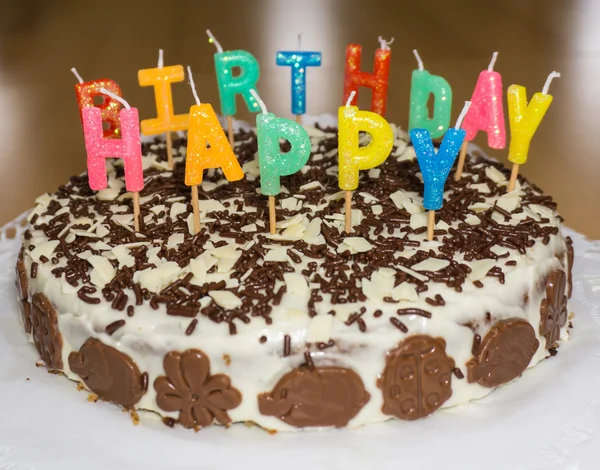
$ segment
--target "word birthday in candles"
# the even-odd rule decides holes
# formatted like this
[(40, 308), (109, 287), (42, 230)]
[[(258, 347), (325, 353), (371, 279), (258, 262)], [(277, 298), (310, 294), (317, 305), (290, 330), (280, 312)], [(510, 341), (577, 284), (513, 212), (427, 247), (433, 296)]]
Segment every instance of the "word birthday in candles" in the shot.
[[(409, 122), (409, 129), (420, 128), (428, 130), (432, 138), (438, 138), (444, 135), (450, 124), (452, 103), (452, 91), (448, 82), (442, 77), (436, 75), (432, 75), (425, 69), (422, 61), (416, 49), (413, 52), (417, 60), (418, 68), (412, 72), (410, 101)], [(433, 111), (430, 117), (427, 103), (430, 96), (434, 97)]]
[[(258, 62), (252, 54), (243, 50), (228, 51), (224, 52), (220, 44), (212, 34), (210, 30), (206, 30), (210, 42), (213, 42), (218, 51), (214, 55), (214, 61), (220, 97), (221, 113), (227, 117), (230, 144), (233, 146), (233, 123), (232, 118), (236, 113), (236, 95), (241, 94), (250, 112), (258, 112), (260, 108), (250, 90), (256, 89), (256, 85), (260, 75), (259, 65)], [(239, 75), (233, 75), (234, 67), (239, 69)]]
[[(340, 107), (338, 111), (339, 131), (339, 151), (338, 155), (339, 163), (339, 188), (345, 191), (345, 233), (350, 233), (352, 228), (351, 211), (351, 203), (352, 191), (358, 187), (359, 177), (359, 171), (374, 168), (385, 161), (393, 148), (394, 135), (390, 125), (382, 116), (376, 113), (367, 111), (361, 111), (355, 106), (350, 106), (356, 92), (352, 92), (348, 98), (345, 106)], [(371, 140), (365, 147), (360, 147), (359, 142), (360, 131), (370, 135)]]
[(301, 115), (306, 114), (306, 75), (307, 67), (317, 67), (321, 65), (322, 53), (313, 51), (301, 51), (301, 33), (298, 36), (298, 51), (278, 51), (276, 55), (276, 64), (279, 66), (287, 66), (291, 67), (291, 106), (292, 112), (296, 117), (297, 122), (301, 122)]
[[(258, 145), (260, 180), (262, 194), (268, 196), (269, 200), (270, 232), (273, 235), (276, 231), (275, 196), (279, 194), (281, 189), (280, 176), (289, 176), (301, 170), (308, 161), (311, 150), (311, 143), (307, 132), (301, 125), (294, 121), (288, 119), (276, 117), (273, 113), (268, 113), (266, 107), (255, 90), (250, 90), (263, 111), (256, 117), (256, 122)], [(291, 147), (288, 152), (282, 152), (279, 144), (280, 138), (288, 141)]]
[[(120, 102), (110, 96), (104, 94), (99, 90), (102, 88), (109, 90), (113, 95), (121, 96), (121, 90), (118, 84), (114, 81), (110, 79), (102, 79), (85, 82), (74, 67), (70, 70), (78, 80), (78, 84), (75, 85), (75, 89), (80, 113), (80, 117), (83, 124), (83, 109), (89, 107), (95, 107), (100, 110), (102, 120), (105, 124), (103, 131), (103, 136), (107, 138), (117, 138), (121, 135), (119, 116)], [(94, 101), (97, 97), (101, 97), (102, 103), (95, 104)]]
[(394, 40), (387, 41), (379, 37), (381, 47), (376, 50), (374, 69), (373, 73), (364, 72), (360, 70), (362, 47), (356, 44), (351, 44), (347, 46), (346, 53), (346, 61), (344, 87), (343, 102), (347, 102), (350, 96), (353, 96), (350, 105), (357, 106), (359, 87), (371, 88), (372, 92), (371, 111), (382, 116), (385, 115), (388, 87), (388, 82), (390, 66), (391, 50), (389, 46)]
[(461, 147), (466, 135), (466, 130), (459, 128), (472, 103), (466, 102), (454, 129), (449, 129), (445, 134), (437, 154), (428, 129), (413, 129), (409, 132), (415, 151), (424, 182), (424, 198), (423, 205), (425, 209), (429, 211), (428, 218), (428, 240), (433, 240), (435, 221), (435, 211), (441, 209), (443, 203), (444, 187), (447, 178)]
[(196, 104), (190, 107), (190, 123), (188, 133), (188, 145), (186, 155), (185, 178), (185, 184), (192, 187), (192, 203), (194, 214), (194, 230), (196, 234), (200, 229), (198, 190), (197, 186), (202, 183), (204, 170), (214, 168), (221, 168), (228, 181), (236, 181), (243, 178), (244, 174), (211, 105), (206, 103), (201, 103), (196, 90), (190, 67), (188, 65), (188, 74), (190, 85)]
[(531, 101), (527, 104), (527, 96), (525, 87), (518, 85), (511, 85), (508, 89), (507, 94), (509, 121), (511, 133), (511, 141), (509, 146), (508, 159), (513, 165), (508, 191), (514, 190), (520, 165), (525, 164), (527, 160), (531, 140), (549, 107), (553, 99), (552, 95), (548, 94), (549, 88), (553, 79), (561, 77), (559, 72), (551, 72), (547, 78), (541, 93), (536, 93), (532, 96)]
[(187, 130), (189, 123), (189, 114), (184, 114), (174, 115), (171, 84), (175, 82), (180, 82), (184, 80), (184, 72), (183, 67), (179, 65), (164, 67), (163, 60), (163, 50), (160, 48), (158, 63), (156, 68), (138, 70), (138, 80), (141, 87), (153, 86), (155, 94), (155, 101), (157, 112), (157, 117), (152, 119), (146, 119), (141, 122), (141, 130), (144, 135), (150, 135), (166, 133), (166, 143), (168, 162), (169, 168), (173, 169), (173, 163), (171, 133), (181, 130)]
[(139, 192), (144, 188), (140, 134), (139, 115), (137, 108), (131, 108), (128, 102), (102, 87), (99, 91), (123, 104), (124, 108), (120, 110), (120, 120), (122, 136), (120, 139), (109, 139), (103, 137), (102, 113), (98, 107), (88, 107), (83, 109), (83, 125), (87, 158), (87, 164), (89, 183), (91, 190), (101, 190), (107, 188), (106, 158), (122, 158), (124, 163), (124, 170), (126, 190), (133, 193), (134, 207), (134, 218), (135, 230), (139, 232)]

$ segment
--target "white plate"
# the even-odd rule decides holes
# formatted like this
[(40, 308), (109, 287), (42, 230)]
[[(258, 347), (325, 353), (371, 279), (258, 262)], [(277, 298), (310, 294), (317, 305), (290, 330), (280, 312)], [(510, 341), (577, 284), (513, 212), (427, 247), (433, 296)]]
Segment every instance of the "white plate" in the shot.
[(75, 383), (35, 366), (37, 355), (22, 331), (14, 287), (14, 265), (19, 244), (17, 240), (7, 240), (0, 231), (0, 404), (0, 469), (89, 470), (262, 469), (309, 470), (330, 469), (461, 469), (578, 470), (599, 468), (600, 440), (600, 242), (589, 242), (580, 235), (569, 231), (575, 241), (574, 291), (571, 308), (576, 314), (572, 340), (561, 346), (558, 355), (527, 371), (518, 382), (501, 388), (482, 400), (440, 412), (426, 419), (414, 422), (391, 421), (357, 430), (269, 434), (259, 429), (236, 424), (229, 429), (214, 427), (197, 433), (180, 428), (168, 429), (153, 414), (141, 414), (141, 424), (134, 426), (130, 417), (115, 406), (104, 402), (88, 403), (86, 392), (77, 392)]

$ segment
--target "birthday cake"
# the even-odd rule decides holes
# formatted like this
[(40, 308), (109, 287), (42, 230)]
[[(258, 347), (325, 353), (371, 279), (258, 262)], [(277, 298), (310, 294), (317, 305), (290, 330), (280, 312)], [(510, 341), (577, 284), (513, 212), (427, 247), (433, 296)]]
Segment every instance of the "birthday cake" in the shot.
[(281, 193), (277, 198), (277, 234), (270, 235), (266, 199), (261, 193), (255, 132), (238, 132), (234, 148), (245, 177), (228, 183), (221, 170), (209, 170), (198, 189), (201, 229), (195, 234), (189, 187), (184, 184), (185, 139), (173, 140), (174, 170), (168, 169), (164, 142), (143, 144), (144, 189), (140, 193), (140, 232), (134, 230), (131, 194), (125, 189), (123, 160), (107, 160), (108, 188), (92, 192), (86, 174), (73, 177), (53, 194), (40, 195), (31, 213), (17, 264), (17, 282), (24, 328), (46, 367), (78, 382), (91, 396), (129, 409), (155, 411), (169, 427), (178, 424), (197, 430), (213, 424), (254, 423), (268, 430), (294, 430), (310, 427), (356, 427), (389, 419), (412, 420), (485, 396), (496, 387), (517, 380), (527, 368), (554, 354), (569, 334), (567, 299), (571, 294), (572, 244), (559, 232), (561, 221), (552, 198), (519, 176), (515, 191), (507, 192), (510, 170), (481, 156), (469, 155), (461, 180), (447, 179), (443, 208), (437, 211), (433, 241), (426, 238), (428, 218), (423, 208), (423, 182), (413, 148), (404, 132), (392, 125), (394, 138), (392, 154), (377, 168), (360, 173), (359, 188), (352, 197), (352, 233), (344, 231), (344, 192), (339, 190), (337, 129), (307, 127), (312, 147), (309, 163), (294, 175), (281, 178)]

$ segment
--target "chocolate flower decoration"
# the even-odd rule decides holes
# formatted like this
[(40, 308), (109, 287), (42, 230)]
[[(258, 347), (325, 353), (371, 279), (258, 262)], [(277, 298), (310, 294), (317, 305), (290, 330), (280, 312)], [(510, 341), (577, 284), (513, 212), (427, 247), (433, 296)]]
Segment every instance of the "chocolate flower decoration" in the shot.
[(540, 335), (546, 337), (546, 349), (553, 348), (560, 337), (560, 329), (566, 324), (568, 315), (567, 306), (566, 286), (567, 282), (565, 272), (561, 270), (551, 272), (546, 281), (546, 298), (542, 300), (541, 305)]
[(196, 349), (190, 349), (182, 353), (176, 352), (169, 352), (164, 359), (164, 368), (167, 375), (158, 377), (153, 384), (157, 394), (157, 404), (162, 410), (170, 412), (179, 411), (179, 421), (185, 428), (207, 427), (215, 421), (221, 424), (227, 424), (232, 421), (226, 411), (238, 407), (242, 400), (242, 395), (238, 390), (232, 387), (229, 377), (224, 374), (210, 375), (210, 362), (205, 353)]

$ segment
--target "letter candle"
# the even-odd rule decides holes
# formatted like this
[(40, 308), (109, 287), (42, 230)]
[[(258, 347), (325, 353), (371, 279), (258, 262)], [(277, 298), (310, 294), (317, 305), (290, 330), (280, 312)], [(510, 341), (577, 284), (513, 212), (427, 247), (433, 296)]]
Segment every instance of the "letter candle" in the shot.
[(133, 193), (134, 222), (135, 230), (139, 231), (140, 225), (139, 220), (140, 216), (139, 193), (144, 186), (140, 134), (139, 116), (137, 108), (133, 108), (122, 98), (104, 88), (100, 88), (99, 91), (119, 102), (125, 107), (120, 110), (120, 121), (122, 137), (118, 139), (103, 138), (102, 111), (97, 107), (87, 107), (82, 109), (83, 126), (87, 156), (87, 162), (89, 185), (92, 190), (101, 190), (107, 188), (106, 158), (123, 158), (126, 190)]
[[(241, 94), (250, 112), (259, 112), (259, 107), (250, 90), (255, 89), (260, 74), (258, 62), (253, 55), (246, 51), (240, 50), (224, 52), (220, 44), (209, 30), (206, 30), (210, 42), (214, 44), (217, 50), (214, 56), (215, 67), (220, 97), (221, 113), (227, 117), (229, 141), (233, 148), (234, 143), (233, 136), (233, 121), (232, 117), (236, 114), (236, 95)], [(233, 76), (233, 70), (237, 66), (240, 70), (239, 75)]]
[[(415, 128), (424, 128), (429, 130), (432, 138), (437, 138), (442, 137), (450, 125), (452, 102), (452, 91), (450, 85), (443, 77), (432, 75), (425, 69), (422, 61), (416, 49), (412, 51), (417, 60), (418, 69), (412, 71), (409, 121), (409, 130)], [(427, 102), (430, 95), (434, 96), (433, 115), (429, 116)]]
[(138, 70), (138, 79), (140, 86), (153, 86), (155, 94), (155, 101), (157, 112), (157, 118), (143, 120), (141, 123), (141, 128), (143, 135), (150, 135), (166, 133), (166, 144), (169, 169), (173, 169), (173, 162), (171, 132), (188, 129), (189, 123), (189, 114), (173, 115), (173, 101), (172, 97), (171, 84), (175, 82), (179, 82), (184, 80), (184, 72), (183, 67), (179, 65), (164, 67), (163, 62), (163, 50), (159, 48), (159, 55), (157, 68)]
[(393, 37), (389, 42), (379, 37), (378, 39), (381, 45), (376, 51), (375, 58), (374, 73), (363, 72), (360, 70), (362, 47), (356, 44), (351, 44), (347, 46), (343, 101), (346, 102), (350, 96), (354, 96), (350, 104), (356, 107), (358, 99), (358, 90), (360, 86), (372, 89), (371, 111), (382, 116), (385, 115), (391, 52), (389, 45), (393, 43)]
[[(103, 88), (112, 92), (114, 95), (121, 96), (121, 90), (118, 84), (114, 81), (110, 79), (102, 79), (85, 82), (74, 67), (70, 69), (78, 80), (78, 84), (75, 85), (75, 89), (80, 113), (80, 117), (83, 124), (83, 109), (87, 107), (96, 107), (100, 109), (103, 122), (107, 123), (107, 127), (103, 131), (103, 136), (107, 138), (119, 138), (120, 132), (119, 110), (121, 106), (120, 102), (107, 95), (105, 95), (99, 90)], [(102, 103), (95, 104), (93, 99), (99, 96), (102, 98)]]
[(466, 131), (460, 128), (462, 122), (472, 103), (467, 101), (453, 129), (448, 129), (443, 138), (439, 149), (436, 153), (430, 133), (427, 129), (413, 129), (409, 131), (421, 171), (424, 183), (424, 208), (429, 211), (428, 216), (428, 228), (427, 235), (429, 240), (433, 240), (435, 221), (435, 211), (442, 208), (445, 183), (466, 135)]
[(455, 176), (456, 182), (461, 178), (466, 157), (468, 142), (474, 139), (479, 129), (488, 133), (488, 144), (491, 148), (500, 149), (505, 148), (505, 129), (502, 92), (502, 80), (501, 75), (493, 70), (498, 54), (494, 52), (487, 70), (481, 71), (471, 99), (472, 104), (464, 120), (462, 128), (466, 130), (466, 136), (462, 146)]
[[(280, 193), (280, 177), (291, 175), (301, 170), (310, 157), (311, 147), (310, 137), (304, 128), (295, 121), (277, 117), (272, 113), (268, 113), (265, 105), (255, 90), (251, 89), (251, 93), (263, 112), (256, 116), (261, 193), (268, 197), (270, 234), (276, 234), (275, 196)], [(282, 152), (279, 144), (280, 138), (288, 141), (291, 147), (288, 152)]]
[(306, 113), (306, 77), (307, 67), (317, 67), (321, 65), (322, 54), (319, 52), (301, 51), (301, 38), (302, 34), (298, 34), (298, 51), (278, 51), (276, 55), (276, 64), (279, 66), (291, 66), (291, 101), (292, 113), (296, 115), (296, 120), (300, 125), (302, 121), (302, 115)]
[(508, 159), (513, 165), (508, 188), (509, 192), (514, 190), (519, 170), (519, 166), (526, 163), (528, 156), (529, 147), (531, 140), (553, 99), (552, 95), (548, 94), (549, 88), (553, 78), (560, 78), (560, 73), (553, 71), (548, 76), (541, 93), (536, 93), (532, 96), (531, 101), (527, 104), (527, 96), (525, 87), (518, 85), (511, 85), (508, 89), (507, 94), (509, 121), (511, 133), (511, 141), (509, 146)]
[(196, 91), (191, 69), (188, 65), (187, 69), (190, 85), (196, 104), (190, 107), (190, 121), (188, 133), (188, 145), (186, 155), (185, 178), (185, 185), (191, 186), (192, 202), (194, 218), (194, 233), (198, 233), (200, 229), (199, 202), (198, 197), (198, 185), (202, 183), (203, 171), (210, 168), (221, 168), (228, 181), (236, 181), (243, 178), (244, 174), (213, 109), (210, 104), (201, 103)]
[[(338, 111), (339, 131), (339, 151), (338, 155), (339, 165), (339, 188), (345, 191), (345, 233), (350, 233), (352, 228), (351, 209), (352, 191), (358, 187), (359, 171), (374, 168), (385, 161), (393, 148), (394, 137), (392, 129), (386, 120), (379, 114), (367, 111), (361, 111), (355, 106), (350, 106), (355, 94), (354, 90), (349, 96), (345, 106), (340, 107)], [(359, 147), (359, 135), (361, 131), (370, 134), (371, 142), (365, 147)]]

